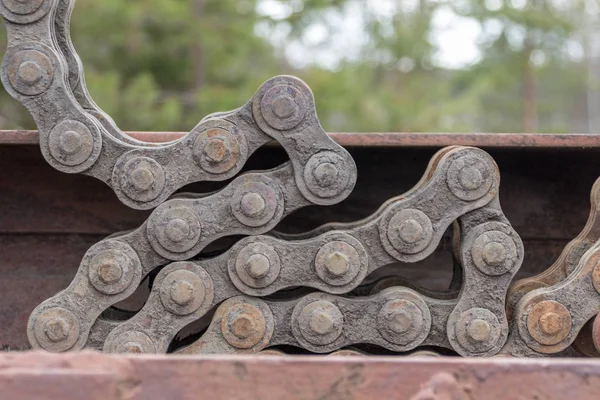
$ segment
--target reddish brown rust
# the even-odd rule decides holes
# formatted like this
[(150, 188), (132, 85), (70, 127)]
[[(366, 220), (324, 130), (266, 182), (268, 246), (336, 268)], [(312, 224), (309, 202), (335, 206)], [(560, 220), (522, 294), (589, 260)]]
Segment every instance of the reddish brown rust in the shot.
[(203, 398), (256, 400), (279, 399), (297, 400), (316, 399), (420, 399), (428, 393), (431, 399), (477, 399), (536, 398), (550, 400), (571, 398), (596, 400), (600, 379), (600, 362), (569, 360), (553, 362), (504, 358), (492, 360), (481, 360), (446, 358), (419, 359), (380, 357), (300, 357), (296, 356), (246, 357), (202, 357), (108, 356), (95, 353), (80, 353), (61, 355), (31, 352), (17, 354), (11, 353), (0, 355), (0, 399), (30, 399), (67, 400), (84, 398), (110, 400), (165, 399), (169, 398), (196, 399), (201, 392)]
[[(500, 133), (411, 133), (397, 132), (381, 133), (377, 132), (359, 133), (345, 133), (328, 133), (334, 140), (344, 147), (442, 147), (452, 145), (458, 145), (488, 148), (492, 147), (507, 148), (600, 148), (600, 135), (596, 134), (534, 134)], [(26, 144), (37, 145), (39, 141), (37, 130), (1, 130), (0, 135), (0, 144)], [(127, 132), (135, 139), (153, 143), (161, 143), (176, 140), (186, 135), (182, 132), (135, 132)]]
[(461, 388), (461, 387), (456, 379), (453, 375), (443, 372), (439, 372), (431, 377), (431, 379), (425, 383), (420, 391), (409, 400), (469, 400), (468, 392), (468, 388)]

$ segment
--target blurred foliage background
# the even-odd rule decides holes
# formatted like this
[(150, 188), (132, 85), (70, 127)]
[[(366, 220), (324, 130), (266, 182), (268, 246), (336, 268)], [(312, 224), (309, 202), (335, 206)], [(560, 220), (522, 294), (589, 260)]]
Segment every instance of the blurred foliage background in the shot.
[[(87, 85), (95, 101), (125, 130), (188, 131), (207, 113), (236, 108), (248, 100), (263, 81), (277, 74), (293, 74), (305, 80), (315, 93), (320, 120), (327, 131), (563, 132), (600, 132), (600, 0), (96, 0), (77, 0), (72, 22), (72, 38), (85, 66)], [(0, 129), (36, 128), (27, 112), (3, 91), (0, 96)]]

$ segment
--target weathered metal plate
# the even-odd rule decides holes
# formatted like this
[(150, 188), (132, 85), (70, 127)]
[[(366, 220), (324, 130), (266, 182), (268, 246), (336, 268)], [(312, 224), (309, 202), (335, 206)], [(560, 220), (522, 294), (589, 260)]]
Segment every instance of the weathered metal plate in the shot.
[(285, 357), (277, 356), (255, 357), (138, 357), (108, 356), (95, 353), (82, 353), (59, 355), (32, 352), (19, 354), (0, 354), (0, 398), (25, 400), (34, 399), (61, 400), (90, 399), (115, 400), (128, 399), (133, 400), (194, 399), (198, 398), (260, 400), (280, 399), (293, 400), (360, 400), (381, 399), (408, 400), (443, 399), (466, 400), (482, 399), (491, 400), (513, 398), (555, 400), (561, 399), (597, 400), (600, 383), (600, 362), (563, 359), (550, 362), (537, 360), (507, 359), (478, 360), (453, 358), (331, 357)]

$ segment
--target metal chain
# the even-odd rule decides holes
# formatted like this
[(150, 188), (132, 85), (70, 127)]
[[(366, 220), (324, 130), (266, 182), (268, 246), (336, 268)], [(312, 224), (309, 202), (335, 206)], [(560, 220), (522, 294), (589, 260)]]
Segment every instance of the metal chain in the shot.
[[(332, 294), (343, 294), (352, 291), (373, 271), (396, 261), (416, 262), (430, 255), (437, 246), (442, 235), (454, 219), (461, 221), (464, 234), (460, 241), (466, 244), (461, 247), (465, 286), (469, 288), (458, 294), (458, 298), (451, 301), (424, 297), (420, 301), (423, 315), (435, 315), (437, 323), (435, 345), (452, 348), (464, 355), (493, 355), (502, 347), (508, 332), (503, 300), (509, 283), (521, 264), (523, 255), (522, 243), (501, 212), (496, 197), (499, 181), (495, 164), (487, 154), (478, 149), (458, 147), (444, 153), (432, 172), (428, 171), (429, 180), (418, 189), (387, 203), (372, 216), (345, 230), (328, 231), (307, 239), (289, 241), (269, 236), (260, 236), (243, 239), (225, 253), (213, 259), (174, 263), (163, 269), (156, 278), (153, 289), (143, 309), (132, 318), (114, 329), (106, 340), (104, 351), (121, 352), (133, 343), (146, 352), (166, 352), (173, 338), (183, 327), (200, 318), (216, 305), (239, 294), (257, 297), (263, 297), (298, 284)], [(459, 191), (453, 184), (457, 168), (464, 173), (483, 178), (474, 187), (466, 176)], [(471, 293), (481, 289), (487, 294), (474, 299)], [(378, 303), (373, 300), (361, 300), (359, 304)], [(451, 335), (446, 339), (446, 324)], [(405, 351), (396, 345), (392, 350)], [(469, 187), (467, 195), (462, 187)], [(135, 342), (133, 335), (141, 339)]]
[(336, 204), (347, 196), (352, 187), (331, 176), (339, 175), (356, 176), (356, 166), (348, 153), (328, 137), (318, 122), (312, 93), (305, 83), (294, 77), (280, 76), (265, 82), (249, 102), (235, 111), (217, 114), (203, 120), (185, 137), (175, 142), (159, 146), (142, 144), (128, 139), (92, 101), (85, 87), (82, 67), (72, 45), (68, 31), (73, 0), (38, 0), (26, 3), (12, 0), (3, 0), (0, 4), (0, 12), (5, 19), (8, 35), (8, 48), (2, 64), (2, 81), (7, 91), (30, 111), (39, 129), (42, 153), (53, 167), (68, 173), (82, 173), (98, 178), (110, 186), (124, 204), (137, 209), (151, 209), (162, 203), (178, 189), (192, 182), (226, 180), (236, 175), (253, 152), (268, 141), (277, 140), (290, 156), (297, 186), (302, 194), (313, 203), (323, 205)]
[[(104, 240), (88, 250), (71, 285), (36, 308), (29, 319), (28, 336), (33, 346), (55, 351), (82, 348), (85, 344), (89, 330), (96, 319), (106, 308), (130, 296), (139, 285), (143, 278), (154, 269), (173, 260), (183, 260), (197, 255), (210, 243), (221, 237), (234, 234), (255, 235), (268, 232), (283, 218), (295, 210), (313, 203), (304, 197), (295, 185), (294, 172), (290, 162), (268, 172), (243, 174), (230, 183), (226, 188), (212, 195), (195, 199), (177, 198), (168, 201), (156, 209), (142, 226), (132, 232)], [(67, 319), (69, 328), (60, 340), (49, 340), (43, 332), (43, 325), (58, 318)], [(355, 177), (337, 180), (353, 187)]]
[[(209, 328), (202, 339), (181, 352), (255, 352), (274, 345), (294, 345), (320, 354), (358, 343), (372, 343), (393, 351), (406, 351), (427, 345), (444, 347), (466, 356), (558, 354), (572, 344), (584, 325), (600, 311), (599, 284), (600, 230), (595, 220), (600, 203), (600, 179), (592, 190), (592, 210), (584, 231), (566, 247), (558, 260), (544, 274), (509, 284), (523, 261), (523, 245), (498, 204), (499, 172), (492, 158), (480, 149), (452, 146), (439, 151), (431, 160), (421, 180), (408, 192), (385, 202), (377, 212), (359, 222), (327, 224), (307, 233), (291, 235), (272, 231), (285, 216), (307, 205), (334, 205), (348, 197), (356, 182), (357, 168), (349, 153), (326, 135), (317, 119), (314, 96), (306, 84), (295, 77), (281, 76), (267, 80), (247, 103), (235, 110), (208, 115), (181, 140), (164, 144), (143, 143), (128, 136), (96, 105), (86, 89), (83, 67), (70, 38), (70, 21), (75, 0), (0, 0), (0, 13), (6, 21), (9, 43), (0, 74), (6, 90), (29, 110), (38, 125), (42, 154), (60, 172), (88, 174), (108, 184), (124, 204), (137, 209), (155, 209), (146, 222), (134, 231), (113, 236), (93, 246), (85, 255), (71, 286), (36, 307), (29, 320), (28, 335), (33, 346), (57, 352), (96, 346), (108, 351), (165, 352), (179, 331), (220, 304)], [(391, 279), (375, 286), (369, 296), (341, 297), (357, 289), (373, 271), (394, 262), (414, 263), (432, 254), (447, 228), (454, 223), (454, 294), (441, 296), (398, 285)], [(218, 193), (199, 196), (170, 196), (183, 186), (196, 181), (222, 181), (235, 177), (257, 148), (272, 140), (279, 142), (291, 160), (273, 170), (241, 174)], [(143, 309), (128, 320), (105, 320), (99, 316), (116, 303), (129, 297), (151, 271), (166, 265), (156, 277), (151, 293)], [(223, 236), (248, 235), (224, 253), (214, 258), (197, 258), (205, 247)], [(289, 300), (263, 299), (296, 285), (320, 291)], [(510, 332), (505, 305), (508, 290), (508, 317), (514, 315)], [(598, 321), (594, 338), (598, 347)]]

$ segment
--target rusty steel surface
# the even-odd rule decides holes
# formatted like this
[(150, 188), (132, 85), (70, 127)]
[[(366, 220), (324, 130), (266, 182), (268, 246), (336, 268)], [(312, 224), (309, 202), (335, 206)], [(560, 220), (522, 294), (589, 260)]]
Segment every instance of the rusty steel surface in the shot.
[(368, 400), (372, 399), (409, 400), (501, 400), (509, 398), (557, 400), (567, 399), (596, 400), (600, 383), (600, 362), (584, 360), (556, 360), (551, 363), (545, 361), (506, 358), (486, 360), (448, 358), (400, 357), (284, 357), (274, 354), (263, 357), (228, 356), (214, 357), (107, 356), (95, 353), (57, 355), (32, 352), (28, 353), (0, 355), (0, 398), (7, 399), (36, 400), (42, 398), (50, 400), (77, 400), (82, 399), (129, 400), (197, 399), (200, 392), (203, 398), (259, 400), (281, 399), (298, 400)]
[[(110, 187), (122, 204), (137, 210), (153, 210), (139, 227), (105, 237), (87, 250), (70, 285), (39, 304), (30, 315), (26, 333), (32, 347), (60, 353), (90, 348), (110, 353), (247, 354), (289, 350), (355, 356), (385, 352), (438, 356), (441, 352), (473, 357), (507, 356), (596, 355), (598, 328), (590, 322), (600, 310), (600, 235), (596, 222), (599, 182), (592, 188), (592, 209), (586, 226), (544, 273), (510, 285), (525, 260), (524, 243), (500, 206), (500, 170), (491, 155), (476, 147), (592, 149), (600, 145), (598, 135), (566, 135), (336, 134), (337, 142), (323, 131), (316, 113), (314, 96), (307, 84), (292, 76), (277, 76), (263, 83), (247, 103), (235, 110), (208, 115), (183, 137), (159, 132), (146, 142), (124, 133), (91, 99), (85, 86), (83, 68), (71, 41), (69, 27), (74, 0), (38, 0), (31, 2), (5, 0), (0, 3), (8, 34), (8, 45), (0, 73), (5, 89), (28, 109), (37, 123), (41, 154), (57, 171), (94, 177)], [(420, 180), (408, 191), (395, 191), (375, 212), (353, 222), (327, 223), (305, 232), (280, 232), (275, 229), (289, 215), (309, 206), (337, 206), (351, 196), (359, 176), (353, 156), (340, 143), (354, 148), (371, 145), (416, 147), (448, 145), (432, 156)], [(443, 291), (427, 290), (400, 277), (403, 267), (431, 258), (451, 230), (452, 281)], [(412, 399), (427, 399), (445, 390), (451, 399), (470, 394), (454, 375), (442, 374), (434, 376)], [(275, 140), (288, 156), (277, 166), (241, 173), (253, 153)], [(191, 183), (226, 182), (213, 191), (178, 192)], [(137, 296), (138, 306), (134, 311), (119, 306)], [(13, 133), (6, 143), (21, 135), (31, 137), (33, 133)], [(381, 272), (396, 263), (395, 273)]]
[[(428, 147), (438, 148), (453, 145), (471, 146), (487, 148), (544, 149), (600, 149), (600, 134), (545, 134), (541, 133), (531, 134), (507, 133), (477, 133), (387, 132), (330, 132), (329, 136), (340, 145), (346, 147), (365, 147), (369, 148)], [(39, 145), (40, 141), (38, 131), (28, 130), (0, 130), (0, 145)], [(188, 134), (181, 132), (147, 132), (131, 131), (125, 133), (136, 140), (151, 143), (166, 143), (184, 138)], [(268, 145), (277, 143), (272, 140)]]

